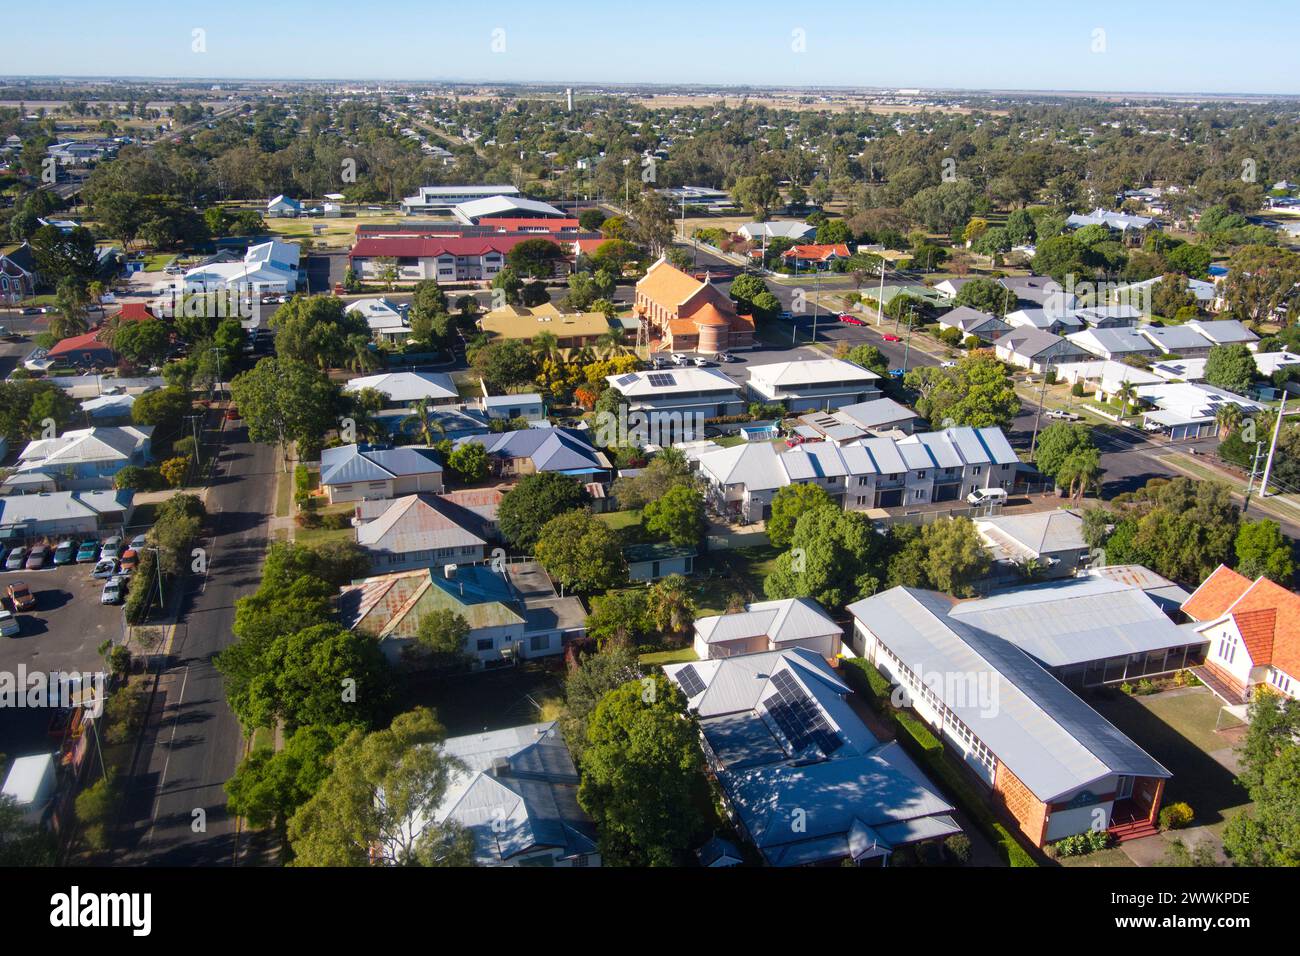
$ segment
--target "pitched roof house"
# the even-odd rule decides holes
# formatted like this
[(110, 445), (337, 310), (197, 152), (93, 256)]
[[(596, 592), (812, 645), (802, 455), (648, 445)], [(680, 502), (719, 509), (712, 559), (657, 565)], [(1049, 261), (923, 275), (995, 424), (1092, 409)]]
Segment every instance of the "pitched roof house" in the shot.
[[(740, 831), (771, 866), (800, 866), (850, 860), (857, 864), (881, 865), (895, 848), (960, 833), (949, 804), (896, 742), (881, 744), (846, 701), (851, 690), (817, 651), (796, 648), (664, 666), (664, 672), (681, 690), (697, 719), (709, 768), (715, 776)], [(792, 813), (798, 811), (799, 826), (792, 826)]]
[(581, 431), (563, 428), (539, 427), (496, 433), (465, 436), (453, 442), (457, 449), (470, 442), (484, 445), (494, 474), (504, 477), (546, 472), (603, 477), (608, 475), (611, 467), (608, 458), (591, 445)]
[(854, 649), (906, 691), (911, 708), (944, 739), (991, 792), (993, 801), (1011, 815), (1029, 840), (1038, 846), (1093, 829), (1099, 817), (1118, 838), (1153, 833), (1169, 771), (1079, 698), (1024, 651), (1008, 641), (953, 617), (951, 599), (933, 592), (898, 586), (849, 606), (855, 618)]
[(746, 604), (744, 611), (699, 618), (694, 623), (694, 644), (696, 656), (701, 660), (800, 647), (812, 650), (831, 660), (839, 655), (842, 630), (818, 603), (807, 597)]
[(125, 466), (142, 464), (148, 460), (153, 426), (136, 426), (132, 425), (69, 430), (54, 438), (37, 440), (28, 444), (20, 454), (17, 470), (22, 474), (37, 472), (52, 477), (62, 489), (107, 489), (112, 487), (114, 476)]
[(1261, 685), (1293, 699), (1300, 695), (1300, 596), (1262, 576), (1252, 581), (1221, 564), (1193, 593), (1181, 609), (1195, 622), (1195, 629), (1209, 644), (1204, 666), (1193, 671), (1214, 693), (1231, 706), (1245, 704)]
[[(473, 839), (475, 864), (479, 866), (600, 866), (595, 826), (577, 802), (579, 776), (556, 722), (552, 721), (449, 738), (441, 743), (440, 751), (458, 760), (463, 768), (452, 774), (442, 800), (432, 815), (437, 824), (452, 820), (467, 829)], [(410, 834), (418, 836), (428, 821), (418, 813), (405, 824)]]
[(320, 484), (326, 491), (330, 503), (378, 498), (385, 499), (417, 492), (441, 492), (443, 488), (443, 469), (432, 449), (426, 447), (406, 446), (395, 448), (375, 448), (362, 444), (353, 444), (322, 450)]
[(476, 562), (485, 559), (488, 538), (493, 535), (496, 511), (501, 495), (495, 488), (473, 497), (496, 499), (475, 507), (462, 504), (465, 492), (450, 495), (414, 494), (387, 500), (361, 502), (356, 511), (356, 542), (370, 559), (372, 569), (378, 572)]

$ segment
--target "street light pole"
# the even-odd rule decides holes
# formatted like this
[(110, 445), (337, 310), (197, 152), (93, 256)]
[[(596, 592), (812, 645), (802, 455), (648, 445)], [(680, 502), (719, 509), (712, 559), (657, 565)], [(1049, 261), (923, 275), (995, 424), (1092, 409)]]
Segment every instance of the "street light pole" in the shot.
[(1045, 392), (1047, 383), (1047, 375), (1052, 366), (1048, 365), (1044, 367), (1043, 376), (1043, 381), (1040, 390), (1040, 398), (1035, 417), (1035, 423), (1031, 440), (1030, 459), (1032, 462), (1035, 457), (1036, 441), (1039, 429), (1045, 396)]

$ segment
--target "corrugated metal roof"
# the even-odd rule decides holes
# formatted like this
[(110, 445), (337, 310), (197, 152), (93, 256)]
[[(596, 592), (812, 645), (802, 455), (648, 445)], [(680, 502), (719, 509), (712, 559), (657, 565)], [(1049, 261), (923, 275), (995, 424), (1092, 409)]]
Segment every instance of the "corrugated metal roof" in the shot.
[(917, 675), (940, 675), (933, 687), (949, 707), (1041, 801), (1051, 801), (1112, 774), (1168, 778), (1169, 772), (1016, 646), (950, 616), (951, 602), (935, 592), (898, 587), (850, 605), (849, 610)]

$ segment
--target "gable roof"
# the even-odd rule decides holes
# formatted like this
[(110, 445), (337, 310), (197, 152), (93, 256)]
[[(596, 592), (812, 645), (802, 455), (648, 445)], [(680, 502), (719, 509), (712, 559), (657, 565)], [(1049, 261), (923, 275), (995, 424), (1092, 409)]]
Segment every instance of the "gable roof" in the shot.
[(477, 533), (481, 524), (476, 516), (433, 494), (415, 494), (391, 500), (383, 511), (357, 528), (357, 543), (367, 549), (400, 555), (416, 552), (487, 545), (486, 540)]
[(404, 476), (441, 473), (443, 469), (431, 448), (416, 446), (405, 446), (394, 448), (374, 448), (364, 445), (353, 444), (323, 450), (321, 454), (321, 471), (320, 484), (324, 486), (350, 483), (360, 481), (381, 481)]
[(700, 291), (706, 284), (674, 266), (665, 259), (660, 257), (647, 271), (645, 275), (636, 285), (636, 292), (646, 296), (668, 310), (673, 311)]
[(1005, 640), (972, 627), (948, 613), (953, 608), (949, 598), (933, 592), (897, 586), (849, 606), (849, 611), (914, 673), (962, 674), (979, 687), (979, 693), (967, 693), (967, 682), (959, 688), (941, 680), (935, 690), (957, 717), (963, 721), (1041, 802), (1050, 802), (1114, 774), (1168, 778), (1169, 772), (1020, 649)]
[(154, 430), (154, 426), (120, 426), (70, 430), (55, 438), (35, 440), (29, 443), (20, 454), (19, 470), (24, 471), (80, 463), (110, 461), (129, 461), (146, 444)]
[[(555, 721), (449, 738), (441, 744), (442, 752), (458, 760), (462, 768), (452, 774), (441, 802), (433, 815), (439, 823), (452, 819), (466, 828), (473, 837), (477, 865), (501, 865), (526, 852), (555, 847), (563, 858), (597, 852), (595, 827), (577, 803), (578, 773)], [(418, 835), (428, 821), (419, 813), (407, 822), (411, 833)]]
[(451, 377), (445, 373), (415, 372), (392, 372), (350, 379), (343, 387), (343, 391), (354, 392), (366, 388), (372, 388), (386, 395), (391, 401), (406, 402), (417, 401), (422, 398), (437, 399), (459, 398), (459, 393)]
[[(1258, 666), (1274, 666), (1293, 676), (1300, 677), (1300, 596), (1263, 576), (1252, 582), (1221, 565), (1197, 590), (1183, 606), (1183, 611), (1206, 625), (1230, 617), (1236, 625), (1253, 663)], [(1237, 594), (1242, 582), (1248, 585)]]
[(793, 598), (748, 604), (743, 612), (711, 616), (697, 619), (694, 625), (695, 635), (707, 643), (718, 643), (763, 636), (770, 638), (776, 644), (840, 633), (841, 629), (818, 603), (808, 598)]
[(1047, 512), (1001, 515), (978, 519), (975, 524), (983, 537), (1012, 560), (1022, 560), (1063, 551), (1086, 549), (1086, 544), (1082, 536), (1082, 518), (1071, 510), (1058, 510)]
[(586, 472), (609, 469), (609, 462), (603, 453), (599, 452), (576, 430), (551, 427), (543, 427), (489, 434), (470, 435), (455, 440), (455, 447), (459, 448), (470, 441), (484, 446), (490, 458), (509, 460), (528, 457), (537, 471), (570, 472)]
[[(861, 856), (915, 840), (957, 832), (951, 807), (895, 742), (881, 745), (846, 700), (850, 689), (818, 654), (802, 647), (665, 666), (664, 671), (684, 692), (717, 765), (716, 774), (747, 833), (770, 865), (784, 866)], [(799, 831), (789, 825), (792, 806), (805, 809), (807, 827)]]

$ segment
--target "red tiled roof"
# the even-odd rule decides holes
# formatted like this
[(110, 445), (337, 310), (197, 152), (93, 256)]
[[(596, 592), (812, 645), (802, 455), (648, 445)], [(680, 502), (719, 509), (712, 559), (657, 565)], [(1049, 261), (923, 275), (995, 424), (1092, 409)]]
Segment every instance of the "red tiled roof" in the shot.
[(96, 351), (112, 353), (110, 347), (99, 340), (100, 329), (80, 335), (62, 339), (49, 349), (48, 358), (56, 358), (71, 353)]
[(155, 317), (149, 309), (147, 303), (141, 302), (123, 302), (120, 310), (116, 317), (125, 321), (139, 321), (151, 319)]
[(1222, 617), (1227, 611), (1251, 586), (1250, 580), (1221, 564), (1194, 592), (1182, 607), (1183, 612), (1198, 622), (1210, 621)]
[(363, 238), (357, 241), (349, 255), (354, 258), (387, 257), (410, 258), (428, 258), (446, 254), (457, 256), (481, 256), (490, 252), (507, 253), (520, 243), (543, 237), (532, 235), (469, 237), (412, 237), (400, 236)]
[(1277, 667), (1293, 677), (1300, 677), (1300, 596), (1263, 576), (1252, 581), (1221, 565), (1196, 591), (1183, 606), (1183, 611), (1198, 621), (1213, 621), (1229, 614), (1237, 628), (1254, 665)]
[(797, 258), (807, 260), (825, 260), (833, 255), (843, 258), (847, 258), (851, 255), (846, 244), (816, 244), (795, 246), (783, 253), (783, 257), (790, 258)]

